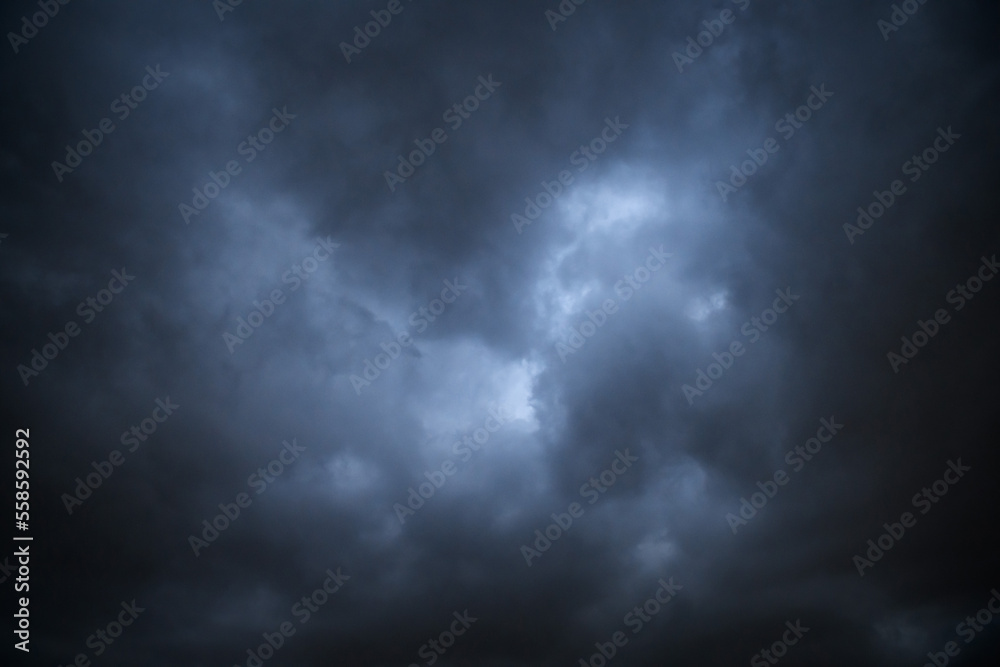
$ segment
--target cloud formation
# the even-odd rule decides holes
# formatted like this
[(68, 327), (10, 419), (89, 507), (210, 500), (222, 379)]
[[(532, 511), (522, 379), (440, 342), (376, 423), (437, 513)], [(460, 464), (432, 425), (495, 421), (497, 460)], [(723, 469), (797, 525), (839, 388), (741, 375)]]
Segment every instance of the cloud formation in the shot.
[[(627, 664), (921, 665), (941, 654), (957, 665), (985, 664), (997, 650), (992, 504), (997, 240), (993, 200), (998, 69), (995, 4), (976, 2), (709, 3), (503, 2), (81, 3), (46, 1), (9, 5), (0, 13), (10, 49), (0, 65), (10, 103), (3, 108), (0, 282), (4, 369), (0, 385), (9, 429), (30, 429), (30, 655), (10, 648), (21, 663), (163, 665), (484, 665), (490, 667)], [(16, 600), (17, 557), (0, 553), (2, 587)]]

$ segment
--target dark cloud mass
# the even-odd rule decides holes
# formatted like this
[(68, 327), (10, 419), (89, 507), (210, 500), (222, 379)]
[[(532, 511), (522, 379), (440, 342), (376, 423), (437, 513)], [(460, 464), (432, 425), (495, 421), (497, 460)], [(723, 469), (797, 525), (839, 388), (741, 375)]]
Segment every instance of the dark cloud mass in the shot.
[(1000, 598), (996, 546), (998, 251), (995, 198), (1000, 64), (997, 3), (965, 1), (703, 2), (353, 0), (349, 2), (18, 2), (3, 6), (0, 282), (6, 507), (26, 501), (28, 527), (12, 523), (0, 558), (9, 665), (525, 667), (631, 665), (994, 666)]

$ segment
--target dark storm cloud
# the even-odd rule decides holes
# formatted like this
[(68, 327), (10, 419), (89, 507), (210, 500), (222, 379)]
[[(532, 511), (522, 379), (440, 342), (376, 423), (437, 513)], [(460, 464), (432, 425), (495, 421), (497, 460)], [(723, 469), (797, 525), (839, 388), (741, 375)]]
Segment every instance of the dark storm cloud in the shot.
[[(69, 3), (2, 65), (5, 88), (0, 286), (5, 330), (3, 393), (13, 425), (32, 432), (32, 658), (68, 666), (81, 652), (96, 664), (251, 664), (266, 635), (281, 646), (265, 664), (428, 665), (442, 641), (438, 664), (526, 665), (601, 664), (600, 650), (626, 664), (742, 664), (806, 627), (783, 664), (917, 665), (956, 640), (964, 665), (987, 659), (997, 642), (991, 625), (967, 645), (956, 626), (985, 606), (994, 587), (991, 517), (994, 283), (969, 298), (953, 296), (998, 249), (991, 208), (997, 92), (996, 9), (983, 3), (923, 4), (885, 39), (877, 21), (891, 20), (892, 2), (784, 6), (753, 0), (705, 3), (398, 3), (242, 3), (219, 15), (218, 3), (134, 5)], [(907, 364), (894, 369), (886, 358), (941, 308), (951, 316)], [(908, 510), (914, 524), (860, 577), (855, 560)], [(896, 181), (907, 188), (861, 235), (844, 231)], [(932, 505), (913, 501), (959, 460), (971, 469)], [(143, 610), (112, 644), (94, 638), (133, 601)], [(66, 158), (106, 117), (116, 126), (74, 167)], [(953, 144), (913, 180), (912, 157), (933, 146), (940, 130)], [(4, 10), (1, 25), (16, 31), (35, 4)], [(817, 453), (808, 444), (823, 423), (843, 425)], [(409, 176), (399, 166), (429, 142), (435, 148)], [(136, 276), (119, 292), (109, 288), (114, 271)], [(503, 413), (504, 423), (482, 440), (489, 416)]]

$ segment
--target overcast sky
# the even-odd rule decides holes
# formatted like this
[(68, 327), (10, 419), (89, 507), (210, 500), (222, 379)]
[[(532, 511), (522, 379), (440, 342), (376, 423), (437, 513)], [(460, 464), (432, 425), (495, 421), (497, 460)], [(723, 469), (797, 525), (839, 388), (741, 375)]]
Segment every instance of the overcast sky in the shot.
[(4, 35), (0, 207), (1, 384), (8, 462), (4, 500), (13, 504), (15, 429), (30, 430), (30, 530), (30, 555), (30, 592), (16, 592), (18, 541), (0, 551), (5, 618), (30, 594), (30, 654), (5, 645), (17, 664), (544, 667), (560, 665), (890, 665), (990, 665), (1000, 649), (996, 532), (997, 219), (998, 6), (990, 2), (639, 2), (245, 1), (56, 3), (18, 0), (0, 11)]

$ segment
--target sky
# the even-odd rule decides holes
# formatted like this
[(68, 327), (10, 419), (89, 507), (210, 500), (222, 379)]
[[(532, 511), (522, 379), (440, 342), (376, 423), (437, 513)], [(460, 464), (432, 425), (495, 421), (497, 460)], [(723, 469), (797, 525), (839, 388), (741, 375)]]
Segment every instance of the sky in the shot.
[(0, 561), (9, 665), (546, 667), (560, 665), (991, 665), (1000, 651), (995, 502), (998, 239), (995, 212), (999, 62), (996, 3), (845, 0), (837, 3), (540, 1), (150, 2), (15, 1), (0, 10), (4, 35), (0, 203), (0, 389), (7, 456), (3, 501), (18, 503)]

